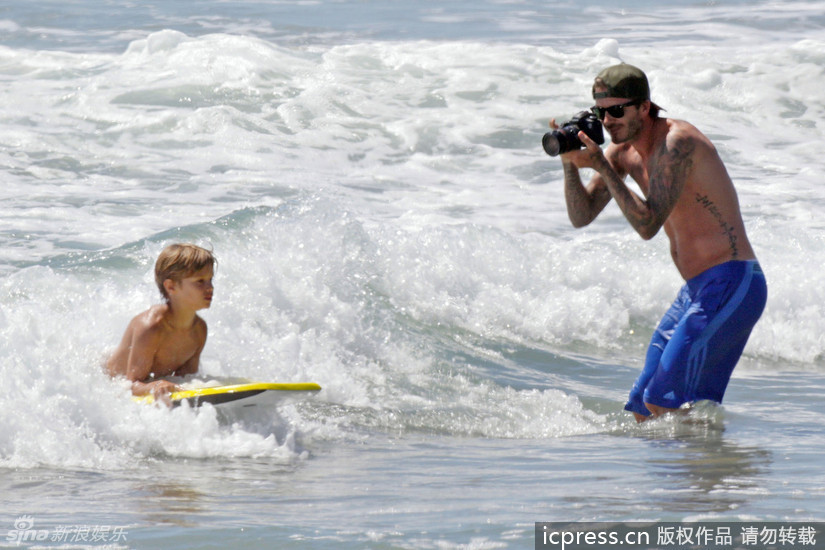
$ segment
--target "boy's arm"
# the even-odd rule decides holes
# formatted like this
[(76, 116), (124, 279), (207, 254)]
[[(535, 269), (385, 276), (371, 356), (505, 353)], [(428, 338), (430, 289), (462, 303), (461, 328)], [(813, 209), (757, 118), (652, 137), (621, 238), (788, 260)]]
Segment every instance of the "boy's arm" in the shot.
[(154, 358), (160, 343), (161, 332), (153, 325), (141, 319), (136, 321), (136, 325), (133, 330), (132, 337), (125, 374), (126, 378), (132, 382), (132, 391), (133, 395), (168, 393), (176, 390), (177, 386), (169, 381), (161, 380), (145, 382), (151, 375)]
[(190, 359), (175, 371), (175, 375), (179, 376), (183, 376), (197, 373), (199, 368), (199, 360), (201, 353), (205, 346), (207, 335), (207, 325), (202, 319), (198, 318), (197, 323), (198, 338), (199, 342), (199, 347)]
[(183, 376), (197, 373), (199, 366), (199, 358), (202, 347), (187, 362), (176, 370), (174, 374), (177, 376)]

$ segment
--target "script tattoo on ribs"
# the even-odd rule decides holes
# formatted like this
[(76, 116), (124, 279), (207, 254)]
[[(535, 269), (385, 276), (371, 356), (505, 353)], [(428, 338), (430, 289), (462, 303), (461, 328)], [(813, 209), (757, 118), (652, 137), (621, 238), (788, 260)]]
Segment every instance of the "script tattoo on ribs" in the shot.
[(696, 201), (710, 213), (717, 221), (720, 227), (727, 237), (730, 245), (733, 259), (738, 258), (737, 238), (734, 227), (725, 220), (722, 214), (714, 203), (710, 200), (708, 196), (697, 193), (696, 196)]

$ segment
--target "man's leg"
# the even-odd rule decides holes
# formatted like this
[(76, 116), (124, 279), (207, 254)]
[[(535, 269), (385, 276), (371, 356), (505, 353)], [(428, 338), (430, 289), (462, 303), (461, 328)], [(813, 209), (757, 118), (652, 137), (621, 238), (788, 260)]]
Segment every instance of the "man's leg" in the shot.
[(691, 282), (698, 282), (694, 301), (676, 327), (661, 358), (660, 365), (645, 389), (644, 400), (646, 406), (655, 416), (678, 409), (684, 404), (702, 400), (721, 402), (732, 372), (744, 348), (751, 331), (762, 312), (766, 298), (766, 287), (761, 270), (755, 262), (730, 262), (715, 267), (699, 276), (705, 280), (692, 279)]
[[(683, 409), (677, 409), (662, 407), (648, 403), (645, 403), (645, 406), (650, 410), (652, 418), (656, 418), (669, 413), (679, 413), (683, 411)], [(643, 417), (645, 420), (651, 417)]]
[(653, 333), (645, 358), (645, 364), (632, 389), (627, 403), (624, 408), (632, 413), (637, 422), (644, 422), (651, 414), (651, 409), (643, 398), (645, 390), (661, 365), (662, 356), (673, 334), (676, 327), (689, 304), (689, 298), (686, 288), (682, 288), (674, 302), (666, 313)]

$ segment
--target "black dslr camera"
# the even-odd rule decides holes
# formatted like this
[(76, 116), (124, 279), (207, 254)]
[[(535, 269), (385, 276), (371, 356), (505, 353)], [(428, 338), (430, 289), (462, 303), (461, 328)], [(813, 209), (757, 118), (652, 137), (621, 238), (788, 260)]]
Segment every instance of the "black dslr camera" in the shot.
[(543, 148), (548, 155), (555, 156), (574, 150), (581, 149), (583, 145), (578, 137), (578, 131), (582, 131), (595, 142), (600, 145), (604, 143), (604, 138), (602, 125), (596, 115), (588, 111), (580, 111), (571, 120), (563, 124), (561, 128), (545, 134), (542, 140)]

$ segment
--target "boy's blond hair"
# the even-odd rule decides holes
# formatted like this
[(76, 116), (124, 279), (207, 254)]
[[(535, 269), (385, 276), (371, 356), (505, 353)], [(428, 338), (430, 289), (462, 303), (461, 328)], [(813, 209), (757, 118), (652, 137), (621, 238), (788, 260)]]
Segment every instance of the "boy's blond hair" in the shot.
[(159, 255), (155, 264), (155, 281), (164, 299), (168, 301), (169, 297), (163, 283), (168, 279), (178, 282), (196, 272), (208, 266), (213, 267), (218, 263), (212, 252), (196, 245), (185, 243), (168, 245)]

